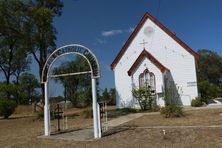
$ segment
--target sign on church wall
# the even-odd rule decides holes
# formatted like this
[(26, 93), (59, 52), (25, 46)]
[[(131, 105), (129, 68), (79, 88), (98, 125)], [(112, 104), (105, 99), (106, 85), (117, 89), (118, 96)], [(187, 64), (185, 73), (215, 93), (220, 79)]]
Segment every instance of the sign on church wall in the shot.
[(194, 82), (187, 82), (187, 87), (192, 87), (197, 86), (197, 82), (193, 81)]

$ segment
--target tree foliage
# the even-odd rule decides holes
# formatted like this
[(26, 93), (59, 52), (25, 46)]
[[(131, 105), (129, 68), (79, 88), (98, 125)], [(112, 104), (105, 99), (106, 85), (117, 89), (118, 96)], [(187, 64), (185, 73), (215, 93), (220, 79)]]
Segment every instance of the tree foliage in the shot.
[[(0, 3), (0, 66), (0, 70), (4, 75), (8, 85), (11, 81), (11, 76), (15, 76), (17, 85), (18, 84), (19, 78), (22, 73), (29, 69), (30, 59), (29, 54), (32, 54), (37, 63), (39, 67), (39, 76), (41, 77), (42, 70), (47, 57), (50, 52), (55, 49), (56, 34), (56, 30), (53, 24), (53, 20), (56, 16), (60, 16), (63, 4), (60, 0), (31, 0), (27, 1), (19, 0), (1, 0)], [(42, 86), (42, 95), (44, 95), (44, 89)]]
[[(53, 20), (56, 16), (60, 16), (63, 5), (60, 0), (30, 0), (26, 1), (22, 0), (1, 0), (0, 3), (0, 69), (0, 73), (4, 75), (5, 81), (0, 84), (0, 97), (8, 100), (2, 102), (11, 104), (10, 101), (15, 101), (18, 103), (27, 104), (31, 98), (31, 100), (35, 99), (38, 94), (36, 90), (39, 86), (37, 79), (31, 74), (25, 73), (29, 68), (31, 62), (30, 53), (34, 58), (39, 66), (39, 76), (41, 76), (42, 69), (48, 55), (55, 48), (56, 34), (56, 30), (53, 24)], [(44, 90), (42, 87), (42, 93), (44, 96)]]
[(209, 50), (203, 49), (201, 50), (198, 51), (198, 52), (200, 56), (199, 60), (197, 62), (197, 71), (198, 85), (199, 91), (201, 95), (202, 100), (204, 101), (204, 100), (222, 96), (222, 57), (215, 52)]
[(24, 33), (25, 11), (25, 7), (23, 2), (19, 0), (3, 0), (1, 1), (0, 2), (0, 56), (0, 70), (4, 75), (6, 79), (6, 83), (8, 84), (10, 83), (10, 79), (12, 75), (16, 75), (17, 80), (20, 75), (20, 73), (27, 69), (29, 63), (28, 56), (27, 52), (24, 49)]
[(14, 84), (7, 84), (7, 82), (2, 82), (4, 83), (0, 83), (0, 98), (5, 98), (13, 100), (16, 100), (15, 96), (16, 96), (17, 91), (19, 90), (19, 86), (18, 86)]
[(109, 91), (106, 87), (100, 96), (99, 94), (99, 101), (106, 101), (108, 105), (115, 105), (116, 103), (116, 92), (115, 88), (111, 88)]
[(19, 80), (20, 90), (21, 90), (20, 94), (23, 94), (27, 96), (28, 100), (24, 100), (23, 104), (26, 103), (30, 103), (38, 101), (36, 99), (39, 94), (39, 91), (36, 89), (40, 88), (40, 84), (36, 78), (33, 74), (29, 73), (27, 73), (27, 72), (22, 74)]
[(209, 50), (203, 49), (198, 51), (200, 57), (197, 63), (198, 65), (198, 71), (197, 69), (198, 75), (198, 80), (202, 81), (206, 80), (210, 83), (218, 85), (221, 85), (222, 79), (221, 81), (222, 75), (222, 57), (215, 52)]
[[(91, 104), (92, 100), (91, 91), (92, 91), (91, 86), (91, 75), (89, 74), (85, 74), (83, 75), (77, 75), (73, 76), (59, 77), (59, 82), (61, 82), (64, 87), (64, 93), (66, 98), (72, 102), (74, 106), (86, 106)], [(77, 72), (90, 71), (90, 68), (86, 60), (78, 56), (73, 61), (67, 62), (62, 63), (61, 66), (58, 67), (53, 70), (53, 74), (61, 74), (72, 73)]]
[[(41, 77), (42, 71), (48, 55), (55, 49), (56, 45), (55, 43), (56, 39), (56, 30), (53, 24), (53, 21), (54, 17), (62, 15), (61, 14), (63, 3), (59, 0), (31, 0), (27, 5), (27, 16), (28, 20), (26, 24), (25, 23), (26, 28), (25, 31), (26, 47), (33, 56), (39, 67), (39, 75), (41, 79)], [(42, 84), (42, 94), (44, 97), (44, 88)]]
[(48, 55), (55, 47), (56, 34), (56, 30), (53, 25), (53, 18), (56, 16), (60, 16), (63, 5), (61, 1), (59, 0), (37, 0), (33, 1), (29, 1), (31, 2), (27, 4), (32, 9), (28, 9), (27, 12), (28, 21), (26, 24), (26, 28), (25, 32), (26, 37), (27, 47), (34, 57), (39, 66), (39, 75), (41, 76), (42, 69)]
[(16, 107), (16, 103), (14, 101), (3, 98), (0, 98), (0, 116), (3, 116), (4, 118), (8, 118), (14, 111)]
[(0, 83), (0, 98), (6, 98), (6, 99), (15, 101), (18, 104), (28, 104), (38, 100), (39, 92), (37, 89), (41, 86), (40, 85), (38, 81), (33, 74), (27, 73), (23, 73), (20, 78), (18, 85), (17, 83), (13, 83), (7, 84), (6, 82)]

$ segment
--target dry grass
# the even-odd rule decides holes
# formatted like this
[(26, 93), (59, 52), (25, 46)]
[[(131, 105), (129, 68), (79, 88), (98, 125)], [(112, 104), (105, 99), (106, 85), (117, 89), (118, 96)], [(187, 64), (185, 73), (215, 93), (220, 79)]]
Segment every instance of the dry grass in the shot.
[[(209, 110), (186, 111), (187, 116), (183, 118), (179, 118), (169, 119), (164, 118), (160, 115), (147, 115), (123, 125), (128, 126), (136, 126), (130, 129), (108, 136), (104, 137), (101, 139), (92, 141), (84, 142), (79, 142), (72, 140), (57, 140), (36, 138), (43, 133), (43, 120), (37, 120), (33, 117), (25, 118), (17, 118), (5, 120), (1, 119), (0, 122), (0, 148), (11, 147), (18, 147), (25, 148), (34, 147), (38, 148), (73, 147), (79, 148), (104, 147), (110, 148), (113, 147), (129, 148), (140, 147), (222, 147), (222, 128), (199, 128), (191, 129), (193, 128), (185, 129), (167, 129), (164, 137), (162, 133), (162, 129), (151, 129), (137, 128), (137, 126), (144, 126), (167, 125), (220, 125), (222, 122), (222, 118), (219, 114), (222, 110), (222, 109), (207, 109)], [(71, 127), (86, 127), (93, 124), (91, 119), (84, 119), (77, 117), (70, 120), (69, 122)], [(56, 120), (51, 123), (56, 124)]]
[(140, 118), (129, 122), (124, 125), (131, 126), (188, 126), (195, 125), (193, 126), (200, 125), (221, 125), (222, 123), (222, 115), (219, 114), (222, 112), (222, 109), (209, 109), (207, 110), (200, 110), (186, 111), (185, 113), (185, 117), (177, 118), (164, 118), (163, 116), (156, 114), (158, 115), (147, 115), (143, 116)]
[(33, 112), (33, 106), (31, 105), (18, 105), (15, 110), (14, 114), (27, 114), (25, 115), (29, 114), (32, 114)]

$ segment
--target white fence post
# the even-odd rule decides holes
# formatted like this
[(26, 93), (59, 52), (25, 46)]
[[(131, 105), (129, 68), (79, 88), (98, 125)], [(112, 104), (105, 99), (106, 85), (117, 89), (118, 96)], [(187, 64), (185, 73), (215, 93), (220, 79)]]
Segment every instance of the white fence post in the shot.
[(44, 85), (45, 98), (44, 113), (44, 128), (45, 136), (49, 136), (50, 134), (50, 123), (48, 122), (50, 122), (49, 107), (48, 95), (47, 82), (45, 82)]
[(94, 138), (101, 138), (101, 129), (100, 124), (99, 109), (98, 111), (99, 107), (97, 102), (97, 98), (96, 85), (96, 79), (94, 78), (92, 78), (92, 96), (93, 100), (92, 98), (93, 104), (92, 102), (93, 112), (93, 116), (94, 132)]

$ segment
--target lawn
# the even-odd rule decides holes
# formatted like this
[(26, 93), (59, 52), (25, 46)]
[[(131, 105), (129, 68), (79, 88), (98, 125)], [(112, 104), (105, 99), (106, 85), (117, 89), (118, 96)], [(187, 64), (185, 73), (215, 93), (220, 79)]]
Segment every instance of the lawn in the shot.
[[(186, 111), (186, 116), (182, 118), (177, 118), (169, 119), (163, 118), (160, 114), (152, 115), (146, 115), (142, 117), (121, 125), (121, 127), (126, 129), (120, 132), (104, 137), (98, 140), (88, 141), (63, 140), (59, 140), (36, 138), (38, 136), (43, 134), (43, 120), (37, 120), (36, 117), (20, 117), (12, 118), (7, 120), (3, 119), (0, 119), (0, 148), (9, 147), (19, 147), (23, 148), (28, 147), (34, 147), (38, 148), (45, 147), (49, 148), (62, 147), (75, 147), (79, 148), (104, 147), (123, 147), (127, 148), (134, 147), (222, 147), (222, 128), (218, 127), (212, 128), (205, 127), (199, 128), (172, 128), (166, 129), (166, 135), (163, 135), (162, 128), (150, 129), (149, 126), (163, 126), (200, 125), (221, 125), (222, 121), (222, 116), (218, 114), (222, 111), (222, 109), (207, 109), (203, 110)], [(76, 117), (69, 120), (69, 126), (73, 128), (83, 128), (92, 125), (92, 119), (84, 119), (80, 117)], [(56, 125), (56, 120), (52, 123)]]
[(163, 118), (163, 116), (159, 115), (145, 115), (140, 118), (137, 119), (129, 122), (124, 125), (131, 126), (136, 126), (134, 127), (140, 126), (138, 127), (145, 126), (188, 126), (207, 125), (222, 125), (222, 115), (219, 114), (222, 112), (222, 109), (209, 109), (205, 110), (201, 109), (203, 110), (193, 110), (185, 111), (185, 116), (181, 118)]

